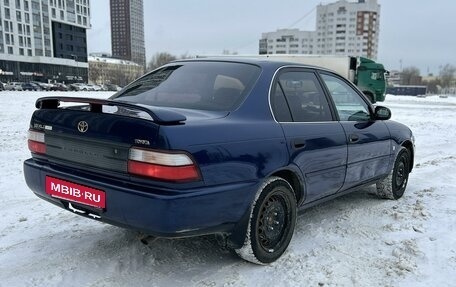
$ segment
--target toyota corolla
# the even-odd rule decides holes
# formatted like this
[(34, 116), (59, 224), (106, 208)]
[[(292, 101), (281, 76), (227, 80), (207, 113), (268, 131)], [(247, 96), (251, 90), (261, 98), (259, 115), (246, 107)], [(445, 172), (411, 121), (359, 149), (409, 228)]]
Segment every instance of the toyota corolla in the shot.
[(140, 231), (155, 237), (183, 237), (210, 234), (222, 235), (228, 245), (247, 261), (263, 264), (273, 262), (284, 253), (293, 235), (298, 209), (309, 207), (374, 183), (380, 198), (397, 199), (403, 196), (414, 161), (414, 143), (411, 129), (390, 119), (391, 111), (385, 107), (372, 105), (354, 85), (333, 72), (311, 66), (251, 59), (217, 59), (213, 58), (172, 62), (147, 74), (130, 84), (107, 100), (71, 97), (47, 97), (38, 99), (30, 124), (28, 144), (32, 157), (23, 163), (26, 183), (37, 196), (71, 212), (95, 220)]

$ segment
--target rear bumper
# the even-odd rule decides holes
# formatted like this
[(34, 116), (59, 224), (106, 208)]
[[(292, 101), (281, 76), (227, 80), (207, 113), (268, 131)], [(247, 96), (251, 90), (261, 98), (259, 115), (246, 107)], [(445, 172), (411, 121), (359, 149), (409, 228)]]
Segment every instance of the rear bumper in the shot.
[(86, 212), (77, 214), (111, 224), (140, 231), (158, 237), (181, 237), (217, 233), (245, 232), (242, 227), (246, 217), (248, 218), (250, 207), (258, 187), (258, 182), (249, 182), (184, 190), (173, 190), (161, 188), (150, 188), (144, 191), (144, 186), (136, 189), (131, 183), (93, 175), (89, 177), (74, 171), (61, 170), (46, 163), (39, 162), (33, 159), (29, 159), (24, 162), (24, 174), (27, 185), (37, 196), (50, 202), (60, 207), (71, 211), (68, 201), (52, 197), (45, 192), (45, 181), (46, 175), (102, 190), (106, 193), (106, 208), (101, 210), (75, 204), (71, 204)]

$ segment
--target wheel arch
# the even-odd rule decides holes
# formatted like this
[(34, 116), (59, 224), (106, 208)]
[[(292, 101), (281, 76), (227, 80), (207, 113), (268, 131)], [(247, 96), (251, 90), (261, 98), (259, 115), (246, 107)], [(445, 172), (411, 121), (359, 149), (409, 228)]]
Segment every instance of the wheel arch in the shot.
[[(285, 168), (275, 171), (262, 179), (262, 181), (265, 181), (272, 177), (279, 177), (283, 179), (289, 183), (293, 189), (296, 197), (297, 207), (298, 207), (304, 202), (305, 198), (305, 188), (304, 183), (297, 167), (290, 166)], [(226, 239), (227, 246), (236, 249), (242, 247), (248, 227), (249, 222), (252, 209), (252, 205), (245, 213), (241, 219), (236, 225)]]
[(410, 161), (409, 172), (411, 172), (413, 168), (414, 164), (414, 146), (412, 142), (408, 140), (406, 140), (400, 145), (404, 147), (409, 151), (410, 155)]
[(269, 177), (276, 176), (282, 178), (288, 182), (291, 186), (293, 188), (293, 192), (295, 193), (297, 203), (297, 207), (301, 205), (305, 199), (305, 189), (302, 178), (300, 176), (298, 172), (291, 169), (282, 169), (271, 174)]

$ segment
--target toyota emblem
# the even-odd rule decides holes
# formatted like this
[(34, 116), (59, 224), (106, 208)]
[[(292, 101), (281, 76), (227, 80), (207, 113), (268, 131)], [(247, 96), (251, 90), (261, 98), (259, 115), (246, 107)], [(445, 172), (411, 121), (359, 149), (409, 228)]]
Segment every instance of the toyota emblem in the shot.
[(85, 121), (80, 121), (77, 126), (79, 132), (84, 133), (88, 130), (88, 123)]

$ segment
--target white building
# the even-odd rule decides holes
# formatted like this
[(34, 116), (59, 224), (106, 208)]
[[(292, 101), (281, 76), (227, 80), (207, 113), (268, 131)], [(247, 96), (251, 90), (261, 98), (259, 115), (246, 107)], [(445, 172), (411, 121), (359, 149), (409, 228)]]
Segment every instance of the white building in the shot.
[(87, 52), (86, 29), (90, 28), (90, 15), (89, 0), (1, 0), (0, 5), (0, 81), (25, 80), (52, 81), (52, 80), (69, 82), (74, 81), (87, 81)]
[(132, 81), (143, 75), (144, 71), (144, 67), (141, 65), (131, 61), (124, 60), (111, 58), (107, 53), (93, 53), (88, 57), (89, 69), (89, 82), (100, 84), (109, 84), (107, 83), (116, 84), (122, 86), (126, 85)]
[(314, 54), (314, 44), (315, 32), (311, 31), (301, 31), (298, 29), (280, 29), (274, 32), (263, 33), (260, 42), (260, 54)]
[(263, 33), (260, 42), (260, 54), (274, 54), (279, 53), (298, 54), (319, 54), (364, 56), (375, 60), (378, 52), (378, 44), (380, 12), (380, 6), (376, 0), (359, 0), (356, 2), (350, 2), (345, 0), (341, 0), (334, 3), (323, 5), (321, 4), (317, 6), (316, 24), (316, 31), (301, 31), (297, 29), (282, 29), (275, 32)]

